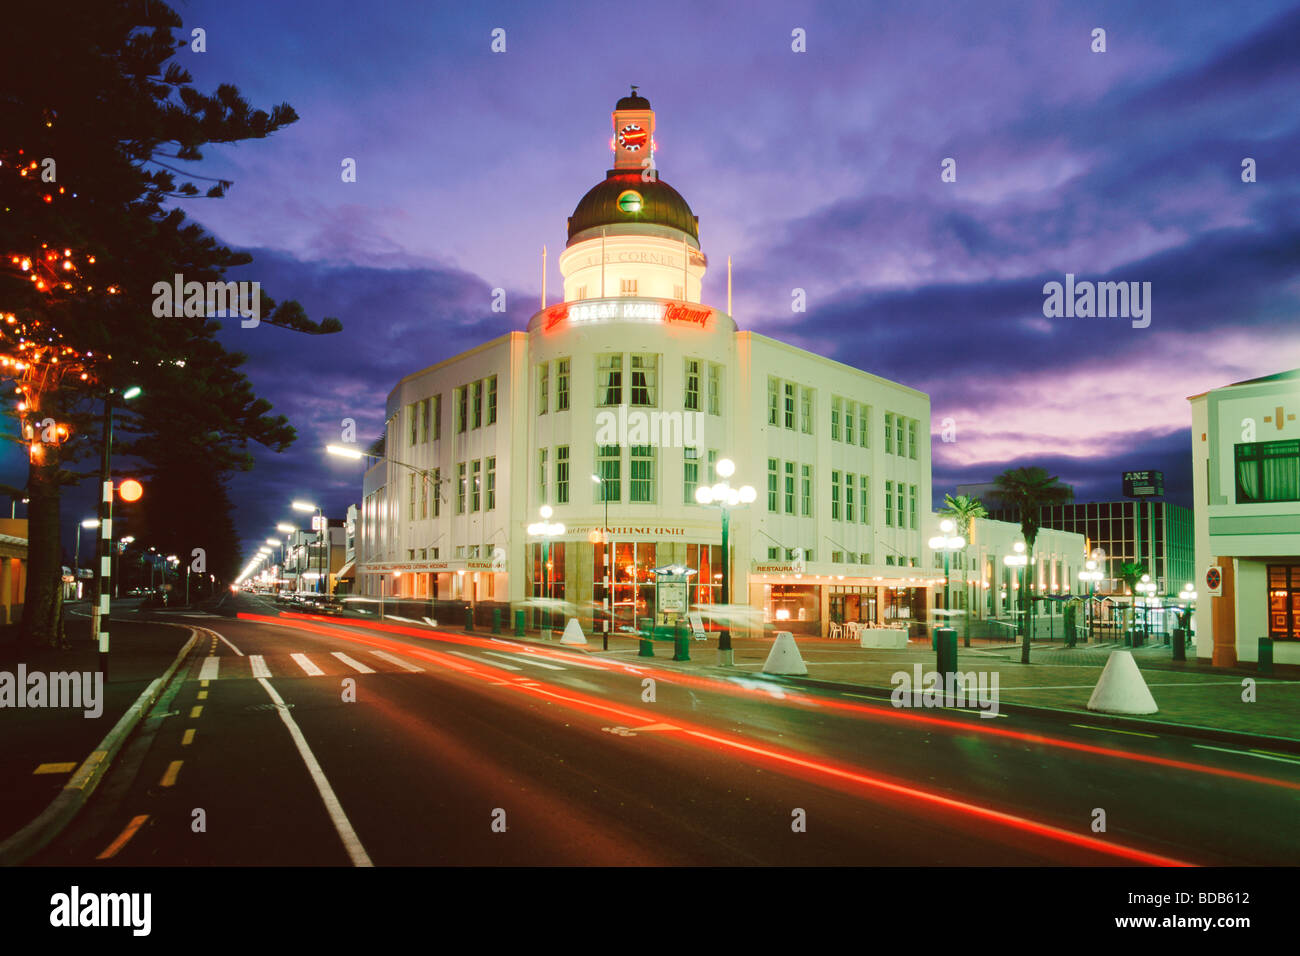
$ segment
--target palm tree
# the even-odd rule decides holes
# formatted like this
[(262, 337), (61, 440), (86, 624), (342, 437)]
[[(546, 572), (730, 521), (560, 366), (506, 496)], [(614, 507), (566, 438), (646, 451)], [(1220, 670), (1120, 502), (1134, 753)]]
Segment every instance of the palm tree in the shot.
[(1126, 631), (1132, 631), (1135, 626), (1136, 592), (1135, 585), (1141, 580), (1143, 575), (1149, 573), (1147, 567), (1139, 562), (1125, 562), (1120, 567), (1118, 573), (1119, 578), (1124, 581), (1133, 597), (1133, 601), (1129, 609), (1129, 619)]
[(1043, 468), (1034, 466), (1007, 470), (995, 478), (996, 496), (1015, 509), (1019, 517), (1022, 535), (1025, 543), (1027, 560), (1024, 586), (1021, 590), (1021, 600), (1024, 612), (1025, 630), (1022, 646), (1022, 663), (1029, 663), (1031, 638), (1033, 631), (1033, 603), (1028, 594), (1034, 574), (1034, 545), (1041, 526), (1041, 507), (1065, 503), (1073, 498), (1073, 491), (1067, 486), (1060, 484), (1057, 476), (1052, 476)]
[(967, 595), (965, 602), (965, 625), (963, 642), (965, 647), (970, 647), (971, 613), (971, 603), (969, 591), (969, 580), (970, 572), (969, 549), (973, 543), (973, 519), (988, 517), (988, 512), (980, 501), (964, 495), (955, 496), (945, 495), (943, 507), (939, 513), (953, 519), (958, 533), (967, 540), (967, 548), (963, 553), (969, 559), (965, 562), (966, 568)]

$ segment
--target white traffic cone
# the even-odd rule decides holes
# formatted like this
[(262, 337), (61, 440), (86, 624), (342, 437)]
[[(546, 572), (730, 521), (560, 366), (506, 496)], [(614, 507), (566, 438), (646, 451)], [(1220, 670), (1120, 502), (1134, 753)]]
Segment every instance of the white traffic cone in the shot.
[(1158, 707), (1141, 674), (1131, 652), (1127, 650), (1113, 650), (1109, 656), (1100, 678), (1087, 703), (1087, 709), (1104, 713), (1139, 715), (1157, 713)]
[(780, 675), (807, 675), (808, 671), (791, 632), (783, 631), (777, 633), (776, 638), (762, 669), (764, 673)]
[(585, 637), (576, 617), (571, 617), (567, 624), (560, 640), (561, 644), (584, 645), (588, 643)]

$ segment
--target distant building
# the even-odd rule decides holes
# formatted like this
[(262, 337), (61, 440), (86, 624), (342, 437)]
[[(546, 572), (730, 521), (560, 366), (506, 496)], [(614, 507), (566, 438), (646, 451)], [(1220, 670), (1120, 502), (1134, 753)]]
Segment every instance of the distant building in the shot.
[[(1258, 659), (1258, 638), (1272, 638), (1276, 663), (1300, 665), (1300, 368), (1277, 374), (1240, 382), (1191, 397), (1196, 550), (1200, 558), (1196, 583), (1197, 656), (1222, 666)], [(1212, 566), (1220, 569), (1222, 596), (1212, 598), (1207, 592), (1206, 571)]]
[(28, 542), (27, 519), (0, 519), (0, 624), (12, 624), (21, 619), (24, 601), (28, 554)]

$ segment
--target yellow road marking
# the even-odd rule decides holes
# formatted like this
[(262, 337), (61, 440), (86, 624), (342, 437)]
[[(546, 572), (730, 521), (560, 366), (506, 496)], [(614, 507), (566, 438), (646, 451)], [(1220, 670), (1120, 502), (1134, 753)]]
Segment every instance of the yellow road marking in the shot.
[(101, 860), (109, 859), (115, 856), (135, 834), (142, 824), (148, 820), (148, 815), (136, 815), (128, 824), (115, 840), (103, 851), (96, 858)]
[(201, 688), (207, 688), (209, 685), (209, 681), (205, 679), (200, 681)]
[(182, 746), (189, 746), (193, 741), (196, 732), (195, 728), (190, 728), (186, 730), (181, 743)]
[(203, 709), (203, 705), (195, 705), (191, 710), (190, 717), (191, 719), (198, 718), (201, 714)]
[(197, 697), (198, 700), (205, 700), (208, 696), (208, 692), (205, 690), (198, 692)]
[(180, 760), (171, 761), (159, 784), (164, 787), (169, 787), (174, 785), (183, 763), (184, 762)]
[(78, 765), (74, 762), (58, 762), (56, 763), (41, 763), (33, 772), (34, 775), (71, 773)]
[(1158, 739), (1158, 735), (1100, 727), (1090, 725), (1072, 724), (1069, 726), (1085, 729), (1095, 730), (1128, 735), (1152, 738), (1153, 739)]

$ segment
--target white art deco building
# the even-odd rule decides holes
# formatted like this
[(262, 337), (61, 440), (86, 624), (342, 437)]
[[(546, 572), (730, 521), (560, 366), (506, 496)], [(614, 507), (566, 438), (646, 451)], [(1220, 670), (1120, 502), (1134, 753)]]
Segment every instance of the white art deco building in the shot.
[(534, 314), (524, 328), (402, 378), (388, 398), (385, 455), (365, 476), (356, 565), (359, 593), (503, 605), (542, 595), (542, 542), (527, 533), (545, 505), (566, 529), (549, 544), (551, 595), (574, 604), (586, 627), (611, 591), (616, 626), (654, 614), (653, 569), (676, 564), (692, 569), (691, 604), (718, 602), (722, 567), (720, 513), (695, 502), (696, 486), (714, 484), (719, 459), (735, 461), (734, 485), (753, 485), (757, 500), (731, 513), (732, 601), (750, 605), (794, 632), (826, 634), (829, 621), (852, 607), (852, 620), (925, 619), (926, 596), (941, 584), (923, 542), (933, 533), (928, 395), (737, 326), (731, 315), (701, 302), (701, 283), (709, 263), (700, 245), (698, 222), (686, 200), (652, 168), (656, 114), (634, 90), (613, 111), (614, 167), (581, 198), (568, 221), (568, 242), (559, 260), (564, 299)]

